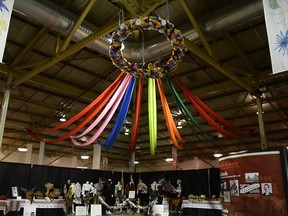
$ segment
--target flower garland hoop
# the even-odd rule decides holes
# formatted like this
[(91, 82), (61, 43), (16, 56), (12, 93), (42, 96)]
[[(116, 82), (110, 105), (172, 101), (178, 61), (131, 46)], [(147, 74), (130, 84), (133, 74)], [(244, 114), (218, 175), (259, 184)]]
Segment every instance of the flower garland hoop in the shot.
[[(109, 53), (113, 64), (117, 67), (122, 71), (127, 72), (134, 76), (141, 77), (149, 77), (153, 78), (158, 77), (162, 77), (167, 74), (176, 69), (179, 64), (184, 56), (185, 55), (184, 38), (180, 31), (174, 28), (174, 25), (170, 22), (159, 17), (155, 16), (150, 16), (146, 17), (142, 17), (134, 19), (131, 19), (121, 24), (117, 30), (112, 33), (112, 41), (109, 48)], [(165, 35), (170, 42), (172, 46), (173, 50), (170, 58), (166, 60), (159, 59), (152, 63), (132, 63), (128, 62), (124, 56), (122, 51), (123, 41), (131, 34), (137, 30), (154, 30)]]

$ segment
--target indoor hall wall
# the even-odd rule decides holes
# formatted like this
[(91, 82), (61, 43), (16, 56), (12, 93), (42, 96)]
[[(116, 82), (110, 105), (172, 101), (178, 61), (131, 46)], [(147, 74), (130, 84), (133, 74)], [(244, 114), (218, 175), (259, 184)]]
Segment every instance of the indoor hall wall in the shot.
[[(204, 161), (198, 158), (192, 158), (194, 159), (177, 164), (177, 170), (189, 170), (200, 169), (219, 168), (219, 164), (218, 159), (211, 161)], [(163, 171), (169, 171), (173, 170), (172, 164), (166, 162), (163, 158), (163, 162), (155, 164), (149, 167), (140, 165), (141, 163), (135, 166), (136, 167), (135, 172), (140, 172)], [(58, 159), (56, 158), (49, 158), (44, 156), (43, 165), (55, 166), (60, 167), (72, 167), (72, 157), (63, 157)], [(16, 151), (12, 153), (6, 152), (4, 153), (6, 154), (0, 153), (0, 161), (4, 162), (21, 163), (25, 163), (25, 153)], [(114, 165), (112, 161), (108, 161), (108, 166), (105, 170), (116, 171), (120, 172), (124, 171), (125, 172), (129, 172), (128, 163), (125, 167), (125, 164), (121, 165), (117, 164), (117, 166)], [(92, 168), (92, 164), (84, 160), (77, 159), (76, 167), (73, 168), (80, 167), (86, 167), (90, 169)], [(31, 164), (38, 164), (38, 154), (32, 154)], [(102, 163), (100, 169), (104, 170)], [(8, 155), (7, 157), (4, 155)]]
[[(182, 187), (183, 195), (187, 197), (191, 194), (199, 196), (204, 195), (207, 197), (214, 195), (218, 196), (220, 192), (220, 182), (219, 169), (207, 169), (197, 170), (175, 171), (150, 172), (142, 173), (132, 173), (122, 172), (106, 171), (100, 170), (82, 169), (59, 167), (46, 166), (14, 163), (0, 162), (0, 195), (4, 195), (11, 198), (11, 187), (13, 186), (22, 187), (30, 190), (35, 187), (35, 191), (40, 191), (46, 193), (45, 184), (49, 182), (54, 184), (54, 188), (58, 188), (62, 189), (68, 178), (74, 183), (79, 182), (81, 185), (87, 181), (96, 183), (100, 177), (105, 181), (112, 179), (114, 185), (119, 181), (121, 181), (121, 176), (123, 175), (125, 185), (131, 181), (131, 175), (136, 186), (140, 178), (149, 188), (153, 181), (158, 181), (163, 178), (171, 182), (174, 187), (178, 187), (176, 183), (179, 178), (182, 182)], [(24, 193), (20, 194), (24, 198)]]

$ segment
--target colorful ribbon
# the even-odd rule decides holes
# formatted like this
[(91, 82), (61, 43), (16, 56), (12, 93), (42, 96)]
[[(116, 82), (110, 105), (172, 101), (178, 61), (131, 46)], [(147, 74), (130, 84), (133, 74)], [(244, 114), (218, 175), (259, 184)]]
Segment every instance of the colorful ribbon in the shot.
[[(117, 88), (120, 82), (124, 75), (124, 73), (121, 73), (113, 83), (100, 95), (80, 112), (66, 122), (59, 125), (51, 129), (45, 130), (37, 130), (29, 128), (30, 129), (26, 129), (29, 134), (35, 139), (39, 140), (44, 141), (47, 143), (56, 143), (64, 140), (69, 138), (75, 134), (80, 130), (98, 113), (105, 105)], [(88, 115), (75, 127), (68, 133), (54, 140), (42, 140), (37, 134), (41, 133), (45, 133), (55, 131), (68, 126), (85, 115), (88, 111), (90, 111)]]
[(151, 155), (154, 155), (155, 154), (155, 150), (157, 147), (157, 113), (156, 100), (156, 96), (155, 79), (151, 78), (148, 78), (148, 110), (149, 128), (150, 146), (150, 151)]
[[(185, 142), (185, 141), (181, 136), (178, 131), (174, 121), (168, 104), (164, 93), (161, 79), (157, 78), (156, 80), (157, 80), (158, 89), (159, 91), (162, 104), (162, 106), (164, 114), (166, 120), (166, 124), (168, 128), (168, 131), (172, 140), (173, 145), (177, 148), (180, 149)], [(179, 143), (178, 144), (178, 139), (181, 142)]]
[(138, 83), (138, 87), (137, 96), (136, 104), (135, 117), (133, 123), (133, 129), (132, 134), (130, 147), (130, 151), (131, 153), (135, 152), (136, 148), (136, 143), (138, 134), (139, 126), (140, 113), (141, 109), (141, 105), (142, 93), (143, 80), (140, 76)]
[[(217, 136), (212, 136), (214, 135), (207, 134), (207, 131), (199, 125), (199, 124), (192, 115), (183, 102), (177, 92), (175, 88), (172, 84), (169, 78), (166, 75), (166, 80), (170, 89), (171, 93), (175, 100), (183, 117), (186, 121), (187, 125), (189, 126), (191, 130), (193, 135), (200, 141), (204, 143), (210, 143), (216, 140), (217, 138)], [(204, 138), (204, 134), (209, 137), (208, 141), (207, 138)], [(203, 136), (203, 138), (199, 137), (202, 136)]]
[(99, 143), (103, 149), (107, 150), (112, 148), (122, 128), (128, 112), (131, 100), (133, 93), (136, 77), (134, 76), (132, 76), (128, 87), (125, 94), (123, 101), (116, 120), (114, 126), (110, 135), (105, 142), (101, 143), (100, 141)]
[[(223, 125), (236, 130), (245, 130), (250, 132), (253, 130), (249, 129), (245, 129), (237, 127), (225, 120), (214, 112), (209, 108), (198, 98), (192, 93), (190, 91), (182, 82), (179, 78), (176, 78), (177, 81), (180, 87), (185, 94), (188, 98), (189, 100), (201, 116), (213, 127), (223, 135), (227, 137), (234, 138), (240, 138), (240, 136), (232, 133), (224, 129), (222, 126)], [(209, 116), (206, 112), (207, 112), (220, 122), (222, 125), (220, 125)]]
[[(78, 136), (74, 137), (71, 137), (71, 140), (75, 146), (86, 146), (90, 145), (101, 135), (103, 131), (106, 127), (115, 113), (116, 109), (117, 109), (121, 101), (128, 86), (131, 76), (127, 74), (124, 80), (108, 104), (102, 112), (92, 124), (90, 126), (92, 127), (88, 127), (87, 130)], [(104, 117), (108, 110), (110, 110), (109, 114), (107, 116), (102, 124), (96, 132), (91, 138), (87, 140), (83, 143), (76, 142), (76, 138), (79, 138), (84, 135), (94, 128)]]

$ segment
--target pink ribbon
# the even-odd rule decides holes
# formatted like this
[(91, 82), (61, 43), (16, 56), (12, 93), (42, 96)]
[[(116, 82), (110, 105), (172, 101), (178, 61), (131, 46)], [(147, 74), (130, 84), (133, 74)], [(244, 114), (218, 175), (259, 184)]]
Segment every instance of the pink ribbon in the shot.
[[(92, 124), (81, 134), (80, 135), (71, 137), (71, 140), (75, 146), (87, 146), (91, 144), (96, 140), (106, 127), (110, 121), (119, 105), (121, 101), (128, 86), (131, 77), (128, 73), (125, 78), (105, 108), (102, 112)], [(110, 111), (102, 124), (93, 136), (85, 142), (84, 143), (80, 143), (76, 141), (76, 138), (80, 138), (88, 133), (97, 126), (97, 125), (104, 117), (109, 110), (111, 110)]]

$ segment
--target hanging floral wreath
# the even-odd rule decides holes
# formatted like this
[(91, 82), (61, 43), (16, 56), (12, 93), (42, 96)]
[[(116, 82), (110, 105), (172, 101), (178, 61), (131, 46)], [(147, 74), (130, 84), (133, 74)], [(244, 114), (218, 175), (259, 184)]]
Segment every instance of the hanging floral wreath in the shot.
[[(168, 21), (156, 16), (150, 16), (146, 17), (142, 17), (135, 19), (131, 19), (121, 24), (117, 30), (113, 32), (112, 37), (112, 41), (109, 50), (110, 56), (113, 63), (118, 68), (122, 71), (127, 72), (134, 76), (141, 77), (162, 77), (166, 74), (176, 69), (179, 64), (184, 56), (185, 47), (184, 46), (184, 38), (180, 31), (174, 28), (174, 25)], [(171, 57), (167, 60), (159, 59), (152, 63), (139, 62), (135, 63), (131, 63), (127, 61), (123, 54), (122, 50), (123, 42), (126, 38), (136, 30), (154, 30), (164, 34), (171, 44), (173, 49)]]

